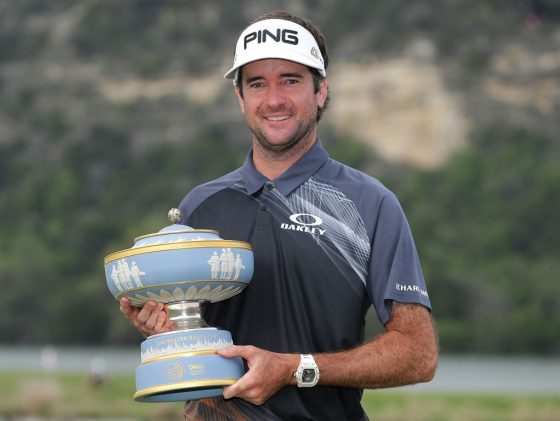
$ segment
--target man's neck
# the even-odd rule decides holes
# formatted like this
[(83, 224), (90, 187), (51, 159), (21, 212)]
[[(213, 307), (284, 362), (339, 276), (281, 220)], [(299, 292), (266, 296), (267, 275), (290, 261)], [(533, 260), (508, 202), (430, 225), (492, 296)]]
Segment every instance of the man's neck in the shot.
[(253, 140), (253, 162), (256, 170), (270, 180), (277, 178), (286, 171), (306, 153), (312, 148), (316, 141), (316, 137), (314, 140), (305, 144), (302, 148), (286, 151), (280, 155), (266, 150), (261, 147), (256, 140)]

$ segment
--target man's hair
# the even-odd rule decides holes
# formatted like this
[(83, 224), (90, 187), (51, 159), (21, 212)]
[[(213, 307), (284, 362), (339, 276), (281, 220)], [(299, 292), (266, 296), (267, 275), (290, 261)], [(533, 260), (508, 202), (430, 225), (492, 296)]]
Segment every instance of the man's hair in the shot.
[[(324, 36), (318, 27), (314, 23), (307, 19), (299, 16), (294, 15), (282, 10), (278, 10), (276, 11), (268, 12), (256, 18), (251, 24), (251, 25), (260, 21), (271, 19), (281, 19), (293, 22), (303, 27), (310, 32), (316, 41), (324, 61), (324, 69), (327, 70), (329, 61), (327, 44)], [(317, 69), (308, 67), (312, 74), (314, 86), (314, 93), (318, 93), (321, 82), (324, 78)], [(240, 67), (237, 72), (234, 82), (239, 89), (241, 97), (243, 98), (242, 73), (242, 67)], [(319, 108), (317, 114), (317, 122), (321, 119), (323, 113), (327, 108), (330, 98), (330, 94), (327, 90), (327, 95), (323, 107)]]

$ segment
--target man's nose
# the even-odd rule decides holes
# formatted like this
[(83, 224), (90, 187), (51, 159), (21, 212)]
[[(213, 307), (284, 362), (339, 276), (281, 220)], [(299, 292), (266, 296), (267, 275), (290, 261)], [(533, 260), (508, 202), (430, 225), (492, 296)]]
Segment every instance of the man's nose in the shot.
[(268, 107), (274, 108), (283, 105), (285, 101), (285, 96), (280, 86), (271, 83), (268, 90), (266, 100)]

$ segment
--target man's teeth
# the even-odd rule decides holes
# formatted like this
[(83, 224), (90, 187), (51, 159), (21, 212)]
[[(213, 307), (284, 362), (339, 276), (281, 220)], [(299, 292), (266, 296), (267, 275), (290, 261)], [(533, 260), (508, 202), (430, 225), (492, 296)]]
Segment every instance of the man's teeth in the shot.
[(265, 118), (268, 120), (273, 121), (280, 121), (285, 120), (289, 118), (289, 116), (270, 116)]

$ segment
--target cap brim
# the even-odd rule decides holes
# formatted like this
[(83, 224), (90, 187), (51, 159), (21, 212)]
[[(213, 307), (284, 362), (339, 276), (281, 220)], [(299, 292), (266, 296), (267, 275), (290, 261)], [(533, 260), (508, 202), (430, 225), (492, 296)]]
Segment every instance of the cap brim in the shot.
[(255, 58), (249, 57), (237, 64), (225, 73), (224, 78), (229, 79), (234, 79), (237, 70), (247, 64), (255, 61), (267, 59), (280, 59), (290, 61), (310, 67), (318, 70), (320, 74), (324, 77), (326, 76), (326, 72), (320, 67), (315, 63), (303, 56), (293, 52), (290, 54), (281, 54), (272, 52), (263, 56), (264, 55), (260, 54)]

